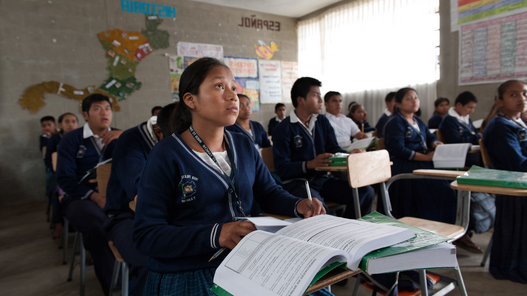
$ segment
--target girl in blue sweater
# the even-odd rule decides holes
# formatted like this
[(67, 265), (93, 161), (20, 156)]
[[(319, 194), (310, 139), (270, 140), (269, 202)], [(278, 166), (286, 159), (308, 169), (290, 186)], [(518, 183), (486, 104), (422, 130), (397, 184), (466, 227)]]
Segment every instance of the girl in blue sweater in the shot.
[(307, 199), (299, 199), (277, 186), (249, 138), (241, 134), (228, 132), (224, 128), (235, 123), (239, 110), (239, 102), (236, 93), (236, 83), (230, 69), (217, 60), (212, 58), (202, 58), (190, 65), (182, 74), (179, 86), (181, 101), (174, 113), (176, 132), (157, 144), (152, 150), (145, 166), (139, 187), (134, 229), (134, 242), (139, 252), (147, 256), (149, 273), (143, 295), (214, 295), (210, 290), (213, 284), (214, 272), (229, 251), (224, 252), (214, 260), (208, 261), (218, 250), (225, 247), (231, 250), (246, 235), (256, 229), (251, 222), (236, 222), (236, 217), (243, 216), (250, 211), (253, 197), (258, 201), (264, 211), (289, 216), (301, 215), (308, 217), (324, 213), (322, 203), (315, 199), (313, 213)]
[[(493, 164), (496, 169), (523, 172), (527, 172), (527, 126), (521, 118), (521, 114), (527, 110), (527, 83), (519, 80), (509, 80), (499, 86), (495, 103), (499, 108), (499, 112), (488, 124), (483, 133), (483, 140), (491, 158)], [(525, 213), (527, 209), (527, 198), (518, 196), (509, 196), (497, 195), (496, 200), (496, 218), (494, 229), (489, 270), (496, 279), (508, 279), (515, 282), (527, 283), (527, 217)]]

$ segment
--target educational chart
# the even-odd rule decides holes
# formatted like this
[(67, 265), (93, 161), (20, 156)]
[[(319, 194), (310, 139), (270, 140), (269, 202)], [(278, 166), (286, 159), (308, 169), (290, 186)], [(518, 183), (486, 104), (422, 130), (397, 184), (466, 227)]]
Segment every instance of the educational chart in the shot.
[(527, 13), (523, 13), (469, 25), (462, 26), (460, 30), (459, 52), (459, 85), (499, 82), (508, 79), (525, 79), (527, 76)]
[(178, 55), (182, 56), (201, 57), (211, 57), (222, 60), (223, 58), (223, 45), (206, 44), (183, 42), (177, 42), (177, 51)]
[(298, 62), (281, 61), (281, 70), (282, 92), (283, 102), (291, 102), (291, 89), (294, 83), (298, 78)]
[(92, 93), (100, 93), (108, 96), (112, 102), (112, 108), (115, 112), (120, 110), (118, 102), (125, 99), (128, 95), (141, 88), (141, 82), (136, 80), (135, 74), (138, 64), (156, 49), (168, 47), (168, 32), (156, 29), (163, 21), (156, 16), (145, 16), (146, 24), (147, 29), (142, 31), (144, 35), (139, 32), (132, 32), (116, 29), (102, 32), (97, 35), (100, 42), (104, 49), (110, 75), (97, 89), (93, 86), (89, 86), (83, 89), (78, 89), (72, 86), (58, 82), (53, 81), (41, 83), (28, 87), (22, 95), (19, 101), (23, 108), (35, 113), (45, 105), (44, 99), (46, 93), (57, 94), (81, 102), (87, 96)]
[(184, 58), (183, 56), (169, 55), (170, 82), (172, 97), (173, 101), (179, 101), (180, 97), (179, 96), (179, 84), (181, 75), (185, 69)]
[(457, 31), (460, 27), (461, 24), (474, 23), (480, 21), (484, 21), (500, 17), (511, 16), (509, 15), (525, 12), (527, 11), (527, 0), (450, 0), (451, 8), (451, 27), (452, 31)]
[(224, 62), (231, 70), (235, 78), (237, 85), (237, 93), (246, 95), (250, 98), (253, 111), (260, 111), (260, 89), (259, 75), (258, 60), (253, 58), (249, 58), (226, 56), (224, 58)]
[(274, 104), (282, 102), (282, 94), (281, 71), (281, 65), (280, 61), (274, 61), (260, 60), (259, 63), (260, 87), (260, 102), (263, 104)]

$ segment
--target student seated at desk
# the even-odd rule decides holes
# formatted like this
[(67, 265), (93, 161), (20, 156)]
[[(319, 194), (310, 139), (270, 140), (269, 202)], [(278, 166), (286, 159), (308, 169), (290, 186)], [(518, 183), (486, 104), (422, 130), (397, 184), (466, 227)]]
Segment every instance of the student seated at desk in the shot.
[(351, 144), (351, 138), (362, 139), (368, 137), (361, 132), (359, 128), (352, 120), (341, 113), (342, 109), (342, 97), (340, 93), (335, 91), (331, 91), (326, 93), (324, 97), (324, 101), (325, 107), (327, 112), (326, 117), (330, 123), (333, 128), (335, 132), (336, 139), (340, 148), (346, 150)]
[[(181, 101), (175, 110), (176, 132), (158, 143), (150, 153), (140, 180), (134, 226), (134, 242), (139, 252), (148, 257), (149, 272), (143, 295), (215, 295), (211, 290), (215, 271), (228, 252), (216, 253), (223, 248), (233, 249), (245, 234), (255, 231), (255, 226), (250, 222), (235, 222), (237, 217), (242, 217), (249, 211), (254, 196), (266, 212), (289, 216), (302, 215), (306, 217), (325, 213), (322, 203), (314, 197), (314, 214), (308, 201), (291, 195), (277, 185), (250, 140), (244, 135), (227, 131), (225, 127), (234, 124), (238, 115), (239, 103), (236, 91), (236, 82), (230, 69), (216, 59), (210, 58), (201, 58), (190, 65), (182, 74), (179, 86)], [(326, 290), (316, 295), (332, 295)], [(217, 258), (210, 260), (216, 254)]]
[(364, 109), (363, 106), (355, 102), (351, 102), (348, 106), (348, 110), (349, 112), (347, 116), (347, 117), (351, 118), (363, 133), (367, 133), (370, 132), (375, 131), (375, 127), (371, 127), (367, 120), (367, 113)]
[(106, 201), (98, 192), (97, 183), (89, 181), (96, 178), (96, 171), (88, 174), (97, 164), (110, 158), (117, 138), (123, 132), (111, 129), (112, 115), (111, 104), (107, 96), (100, 94), (91, 94), (84, 99), (82, 103), (83, 117), (86, 121), (83, 127), (74, 130), (64, 135), (61, 141), (58, 151), (57, 170), (56, 174), (58, 185), (65, 193), (62, 203), (64, 215), (72, 226), (83, 235), (84, 246), (93, 256), (95, 272), (105, 294), (108, 296), (115, 259), (108, 245), (107, 234), (103, 227), (103, 223), (107, 218), (103, 211)]
[(428, 127), (431, 129), (438, 129), (440, 124), (443, 119), (447, 114), (449, 109), (449, 100), (446, 98), (441, 97), (437, 99), (436, 99), (434, 103), (435, 109), (434, 113), (428, 122)]
[(240, 133), (248, 137), (253, 143), (257, 150), (268, 147), (272, 146), (267, 136), (267, 134), (264, 128), (260, 123), (250, 120), (252, 113), (252, 108), (250, 100), (246, 95), (242, 94), (238, 94), (240, 108), (238, 117), (235, 124), (231, 126), (227, 127), (227, 130)]
[[(510, 80), (501, 84), (498, 88), (495, 103), (500, 108), (499, 112), (488, 124), (483, 133), (483, 140), (493, 164), (496, 169), (523, 172), (527, 172), (527, 126), (521, 118), (521, 113), (527, 111), (527, 83), (519, 80)], [(515, 282), (527, 283), (527, 214), (527, 198), (520, 196), (501, 196), (496, 197), (496, 219), (492, 241), (492, 246), (490, 258), (490, 273), (497, 279), (508, 279)]]
[[(402, 88), (396, 92), (396, 106), (394, 114), (385, 127), (385, 145), (393, 162), (392, 169), (393, 176), (403, 173), (411, 173), (416, 169), (433, 169), (432, 159), (434, 152), (428, 152), (429, 148), (435, 148), (438, 144), (442, 144), (429, 130), (422, 120), (413, 115), (419, 110), (420, 102), (417, 92), (411, 88)], [(456, 216), (456, 195), (448, 181), (440, 180), (418, 180), (400, 180), (392, 184), (389, 191), (392, 207), (392, 214), (397, 218), (409, 216), (454, 224)]]
[(156, 106), (152, 108), (151, 111), (151, 115), (153, 116), (157, 116), (160, 111), (163, 107), (159, 106)]
[(271, 136), (274, 129), (286, 116), (286, 108), (284, 104), (282, 103), (277, 103), (275, 106), (275, 114), (278, 115), (274, 117), (269, 120), (268, 129), (268, 135)]
[(53, 189), (50, 196), (52, 208), (52, 219), (53, 227), (52, 238), (56, 239), (60, 238), (62, 232), (63, 218), (62, 209), (58, 194), (56, 176), (53, 170), (52, 159), (52, 154), (57, 151), (61, 140), (64, 135), (73, 130), (78, 128), (78, 120), (75, 114), (67, 112), (58, 117), (59, 132), (49, 139), (46, 150), (45, 161), (46, 169), (52, 172), (52, 175), (50, 183)]
[(157, 121), (167, 122), (176, 105), (172, 103), (159, 111), (158, 116), (154, 116), (137, 126), (123, 132), (117, 141), (112, 157), (112, 164), (111, 173), (107, 188), (107, 200), (104, 211), (108, 218), (103, 225), (108, 234), (108, 240), (112, 241), (124, 260), (130, 265), (131, 289), (132, 295), (142, 295), (145, 281), (148, 273), (146, 266), (147, 258), (139, 253), (134, 246), (132, 240), (134, 217), (134, 212), (129, 205), (134, 199), (137, 194), (139, 183), (144, 165), (152, 148), (164, 138), (163, 134), (168, 132), (163, 130), (157, 125)]
[(56, 126), (55, 118), (52, 116), (45, 116), (40, 119), (41, 127), (41, 133), (42, 133), (39, 138), (39, 144), (40, 142), (39, 148), (42, 153), (43, 147), (46, 147), (48, 142), (51, 137), (57, 133)]
[[(320, 91), (321, 82), (313, 78), (305, 77), (298, 79), (294, 84), (291, 91), (291, 98), (295, 109), (290, 114), (280, 125), (280, 129), (275, 131), (273, 138), (273, 158), (276, 172), (283, 181), (283, 187), (293, 195), (307, 198), (305, 180), (309, 181), (312, 196), (341, 204), (347, 205), (344, 217), (354, 218), (354, 210), (352, 190), (347, 181), (328, 176), (327, 172), (315, 171), (315, 167), (326, 167), (330, 161), (325, 159), (332, 157), (335, 152), (347, 152), (338, 146), (334, 130), (326, 116), (318, 116), (323, 106)], [(369, 186), (359, 188), (361, 213), (365, 215), (371, 211), (374, 194), (373, 189)]]
[(386, 95), (385, 100), (386, 108), (383, 114), (379, 119), (375, 127), (377, 132), (377, 137), (379, 138), (383, 138), (384, 136), (384, 129), (385, 125), (388, 120), (392, 115), (395, 104), (395, 92), (391, 92)]

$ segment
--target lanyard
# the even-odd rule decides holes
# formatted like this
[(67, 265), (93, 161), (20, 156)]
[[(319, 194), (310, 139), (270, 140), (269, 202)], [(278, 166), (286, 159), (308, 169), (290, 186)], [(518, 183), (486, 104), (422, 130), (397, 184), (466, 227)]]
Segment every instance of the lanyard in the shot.
[[(242, 207), (241, 200), (238, 195), (239, 185), (238, 187), (238, 182), (237, 169), (233, 161), (233, 156), (231, 150), (227, 149), (228, 156), (231, 163), (231, 169), (233, 174), (234, 184), (233, 184), (232, 180), (225, 172), (221, 167), (212, 153), (203, 141), (196, 132), (191, 125), (189, 128), (189, 130), (192, 135), (198, 143), (203, 149), (209, 157), (219, 168), (224, 178), (229, 184), (229, 190), (228, 188), (229, 195), (234, 195), (237, 205), (238, 203), (238, 208), (242, 216), (246, 217)], [(235, 220), (235, 216), (233, 216), (233, 220)]]
[(523, 125), (517, 121), (511, 118), (500, 111), (498, 114), (499, 117), (502, 117), (507, 119), (511, 121), (515, 124), (524, 129), (527, 129), (527, 127)]

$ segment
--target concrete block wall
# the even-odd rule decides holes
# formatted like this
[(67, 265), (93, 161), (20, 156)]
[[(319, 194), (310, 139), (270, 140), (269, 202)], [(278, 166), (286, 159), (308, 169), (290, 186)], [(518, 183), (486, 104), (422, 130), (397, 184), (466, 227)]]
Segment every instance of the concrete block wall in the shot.
[[(145, 15), (121, 12), (121, 0), (44, 0), (22, 1), (0, 0), (0, 160), (0, 186), (2, 190), (0, 204), (9, 204), (44, 199), (44, 164), (37, 147), (40, 130), (39, 119), (46, 114), (57, 117), (64, 112), (75, 112), (83, 125), (79, 102), (48, 93), (45, 100), (46, 105), (35, 114), (23, 109), (18, 102), (25, 89), (31, 85), (53, 80), (69, 84), (80, 89), (90, 85), (100, 86), (109, 75), (105, 53), (96, 36), (100, 32), (113, 29), (122, 29), (128, 31), (139, 31), (145, 27)], [(180, 41), (223, 45), (225, 56), (257, 57), (253, 47), (260, 40), (278, 43), (279, 49), (271, 60), (297, 61), (297, 35), (295, 19), (245, 10), (182, 0), (149, 0), (144, 2), (175, 6), (177, 19), (163, 18), (164, 22), (158, 28), (169, 32), (170, 44), (169, 48), (155, 51), (139, 64), (136, 73), (137, 80), (142, 82), (142, 88), (135, 92), (124, 101), (119, 102), (122, 111), (115, 112), (112, 126), (122, 129), (130, 128), (149, 118), (151, 108), (156, 105), (164, 105), (171, 102), (168, 61), (164, 54), (177, 54), (176, 44)], [(281, 22), (280, 32), (238, 27), (241, 17), (253, 17)], [(253, 119), (260, 122), (266, 127), (269, 119), (274, 116), (274, 105), (262, 105), (261, 112), (253, 112)], [(288, 113), (293, 107), (288, 104)]]

